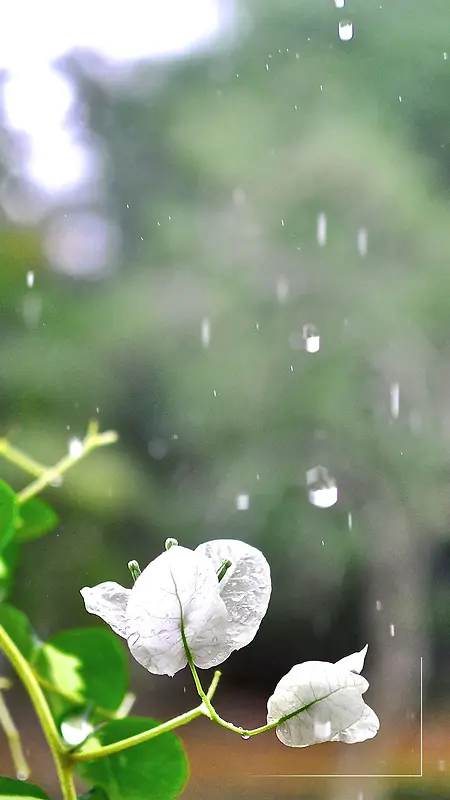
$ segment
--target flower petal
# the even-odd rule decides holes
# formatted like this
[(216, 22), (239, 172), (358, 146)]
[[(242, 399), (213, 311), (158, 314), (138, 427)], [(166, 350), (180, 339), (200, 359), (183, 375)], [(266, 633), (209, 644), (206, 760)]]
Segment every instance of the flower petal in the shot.
[(113, 630), (116, 633), (126, 639), (126, 610), (131, 591), (114, 582), (105, 582), (93, 587), (85, 587), (80, 590), (87, 611), (102, 618)]
[(373, 710), (369, 706), (364, 703), (362, 711), (362, 715), (355, 723), (334, 736), (330, 741), (339, 741), (347, 744), (351, 744), (364, 741), (375, 736), (379, 729), (380, 725), (379, 719)]
[(289, 714), (295, 715), (278, 726), (276, 732), (278, 737), (284, 744), (294, 747), (303, 747), (328, 740), (352, 742), (361, 741), (374, 735), (377, 719), (373, 712), (365, 704), (362, 697), (369, 685), (365, 678), (340, 666), (326, 662), (307, 662), (293, 667), (287, 675), (282, 678), (268, 702), (268, 723), (274, 722)]
[(230, 652), (240, 649), (250, 643), (256, 635), (262, 619), (266, 613), (271, 593), (270, 567), (263, 554), (257, 549), (239, 540), (214, 540), (197, 546), (195, 552), (208, 557), (212, 561), (216, 574), (225, 560), (231, 561), (231, 565), (219, 585), (220, 595), (226, 607), (228, 614), (227, 633)]
[(223, 646), (227, 614), (224, 604), (219, 595), (219, 585), (211, 562), (203, 556), (176, 544), (150, 563), (138, 578), (132, 590), (127, 609), (127, 638), (131, 653), (140, 664), (154, 674), (166, 674), (172, 676), (186, 665), (187, 661), (182, 635), (182, 627), (195, 664), (201, 667), (209, 667), (222, 662), (230, 653)]
[(337, 662), (336, 661), (336, 666), (344, 667), (350, 671), (358, 674), (362, 671), (364, 664), (365, 657), (367, 653), (368, 649), (368, 644), (360, 651), (343, 658)]

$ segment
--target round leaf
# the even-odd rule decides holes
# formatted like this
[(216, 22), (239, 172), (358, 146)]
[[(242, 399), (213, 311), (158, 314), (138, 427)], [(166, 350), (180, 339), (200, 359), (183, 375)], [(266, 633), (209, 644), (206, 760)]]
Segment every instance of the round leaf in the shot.
[(9, 594), (14, 575), (15, 569), (17, 565), (20, 548), (13, 538), (0, 553), (0, 602), (2, 602)]
[(0, 607), (0, 623), (23, 655), (28, 660), (32, 660), (36, 652), (38, 645), (38, 640), (27, 617), (23, 612), (8, 604), (4, 603)]
[(17, 523), (15, 538), (20, 542), (30, 541), (38, 538), (54, 530), (59, 521), (59, 517), (51, 506), (50, 506), (40, 498), (34, 496), (20, 506), (20, 514)]
[(7, 798), (7, 800), (36, 800), (50, 800), (47, 794), (41, 789), (33, 784), (18, 780), (7, 778), (0, 778), (0, 798)]
[[(180, 796), (189, 776), (188, 763), (181, 740), (174, 734), (169, 732), (147, 742), (95, 761), (81, 763), (77, 769), (81, 777), (105, 789), (110, 800), (168, 800), (173, 800)], [(158, 724), (155, 720), (131, 717), (108, 723), (91, 736), (83, 749), (87, 751), (89, 747), (110, 744), (153, 728)]]
[(14, 532), (18, 517), (18, 507), (16, 495), (9, 485), (3, 481), (0, 481), (0, 551), (13, 538)]
[[(39, 674), (61, 692), (71, 696), (80, 698), (82, 704), (92, 704), (110, 711), (115, 711), (120, 705), (126, 693), (128, 685), (128, 670), (126, 654), (120, 640), (107, 629), (95, 628), (83, 628), (66, 631), (54, 636), (40, 648), (35, 660), (35, 666)], [(73, 710), (75, 703), (49, 691), (48, 699), (55, 717), (61, 717)]]

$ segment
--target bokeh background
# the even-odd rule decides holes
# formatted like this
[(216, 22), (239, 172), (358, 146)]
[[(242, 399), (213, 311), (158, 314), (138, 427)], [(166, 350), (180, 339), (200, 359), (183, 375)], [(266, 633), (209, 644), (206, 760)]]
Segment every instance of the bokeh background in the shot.
[[(69, 626), (89, 624), (78, 589), (105, 580), (130, 581), (125, 563), (135, 557), (143, 566), (160, 553), (169, 534), (188, 547), (218, 537), (240, 538), (261, 548), (272, 566), (274, 596), (255, 642), (228, 661), (216, 701), (222, 714), (247, 727), (264, 723), (266, 702), (279, 678), (297, 662), (319, 659), (334, 661), (370, 643), (365, 672), (372, 685), (366, 698), (382, 719), (378, 738), (354, 747), (332, 744), (304, 750), (285, 749), (272, 733), (245, 742), (203, 720), (181, 731), (193, 769), (185, 800), (279, 799), (338, 800), (433, 800), (450, 797), (450, 89), (450, 6), (447, 0), (381, 2), (377, 0), (130, 0), (126, 3), (15, 0), (2, 4), (0, 36), (0, 410), (2, 434), (46, 464), (55, 462), (92, 417), (120, 434), (120, 444), (92, 455), (45, 495), (62, 516), (58, 531), (24, 549), (13, 597), (43, 637)], [(139, 713), (165, 718), (192, 707), (195, 697), (188, 674), (159, 679), (130, 664)], [(57, 796), (50, 762), (25, 699), (15, 692), (15, 713), (24, 730), (36, 780)], [(21, 489), (26, 477), (2, 463), (1, 475)], [(13, 774), (4, 740), (0, 739), (0, 771)], [(423, 702), (423, 762), (421, 768), (421, 694)]]

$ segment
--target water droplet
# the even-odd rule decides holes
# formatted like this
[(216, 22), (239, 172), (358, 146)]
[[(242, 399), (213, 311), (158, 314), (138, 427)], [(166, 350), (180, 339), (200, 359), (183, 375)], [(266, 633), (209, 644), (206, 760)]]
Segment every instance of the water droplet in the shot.
[(390, 388), (390, 411), (393, 418), (398, 418), (399, 414), (399, 383), (393, 383)]
[(335, 481), (326, 468), (322, 466), (317, 466), (306, 471), (306, 481), (308, 489), (308, 495), (310, 503), (318, 507), (325, 508), (333, 506), (338, 501), (338, 489)]
[(368, 248), (368, 233), (366, 228), (360, 228), (357, 235), (357, 247), (359, 254), (363, 257), (367, 256)]
[(21, 770), (18, 770), (16, 774), (17, 779), (22, 781), (26, 781), (28, 779), (29, 775), (29, 773)]
[(279, 302), (282, 303), (286, 302), (289, 294), (289, 284), (286, 278), (282, 277), (277, 281), (276, 288), (276, 295)]
[(208, 347), (210, 343), (210, 323), (208, 318), (202, 319), (201, 328), (201, 340), (204, 347)]
[(324, 722), (320, 722), (318, 721), (314, 723), (314, 735), (319, 739), (328, 739), (331, 735), (331, 723), (329, 720)]
[(345, 0), (334, 0), (335, 6), (337, 8), (343, 8), (345, 4)]
[(354, 34), (354, 27), (352, 22), (348, 20), (343, 21), (339, 22), (338, 29), (338, 33), (340, 41), (349, 41), (353, 38)]
[(170, 548), (174, 546), (178, 546), (178, 540), (172, 537), (170, 537), (166, 539), (164, 546), (166, 551), (170, 549)]
[(380, 600), (377, 600), (376, 603), (376, 609), (377, 611), (381, 611), (382, 609), (382, 604)]
[(243, 740), (247, 740), (251, 738), (250, 737), (248, 734), (242, 734), (241, 737)]
[(318, 214), (317, 218), (316, 235), (319, 246), (323, 246), (326, 244), (327, 236), (327, 219), (326, 214), (322, 212)]
[(395, 628), (394, 624), (391, 623), (390, 626), (390, 636), (393, 637), (395, 636)]
[(352, 513), (350, 512), (348, 512), (348, 526), (349, 530), (352, 530), (353, 526)]
[(34, 286), (35, 276), (34, 271), (30, 269), (27, 273), (26, 278), (26, 282), (28, 287), (30, 288)]
[(448, 53), (446, 52), (444, 52), (443, 55), (444, 60), (447, 60), (448, 58)]
[(83, 451), (83, 443), (78, 437), (73, 437), (69, 440), (68, 447), (69, 454), (71, 458), (78, 458), (82, 455)]
[(312, 353), (316, 353), (320, 348), (320, 336), (318, 330), (313, 324), (307, 324), (303, 326), (302, 336), (305, 348), (307, 352)]
[(213, 393), (214, 397), (217, 397), (217, 391), (215, 390), (213, 390)]
[(88, 722), (84, 716), (80, 715), (74, 715), (66, 718), (61, 724), (60, 730), (63, 738), (68, 745), (75, 746), (81, 744), (94, 729), (92, 725)]
[(57, 475), (50, 481), (50, 485), (54, 488), (58, 488), (62, 486), (63, 482), (63, 478), (61, 475)]
[(242, 510), (240, 511), (248, 510), (249, 508), (250, 503), (250, 499), (249, 495), (245, 493), (241, 493), (236, 496), (236, 506), (237, 510)]

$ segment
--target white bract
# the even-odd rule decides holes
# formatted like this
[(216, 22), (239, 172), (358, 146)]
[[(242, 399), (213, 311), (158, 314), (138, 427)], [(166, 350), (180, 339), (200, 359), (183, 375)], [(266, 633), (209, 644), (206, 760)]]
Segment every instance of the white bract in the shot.
[[(81, 591), (87, 611), (100, 617), (118, 634), (127, 640), (129, 648), (135, 659), (151, 673), (172, 676), (187, 664), (186, 643), (195, 665), (201, 668), (214, 667), (223, 662), (234, 651), (243, 647), (253, 640), (267, 609), (271, 592), (270, 568), (263, 554), (254, 547), (236, 540), (215, 540), (201, 545), (194, 551), (178, 545), (172, 546), (148, 565), (138, 577), (132, 589), (127, 589), (113, 582), (105, 582), (91, 588), (85, 587)], [(220, 582), (217, 574), (226, 559), (232, 562)]]
[(326, 741), (338, 741), (350, 744), (363, 741), (375, 736), (379, 728), (379, 720), (373, 710), (365, 704), (362, 696), (369, 687), (367, 680), (360, 675), (368, 647), (367, 645), (363, 650), (346, 657), (335, 663), (313, 661), (296, 665), (280, 680), (268, 702), (268, 713), (267, 720), (269, 724), (291, 715), (276, 727), (276, 733), (281, 742), (292, 747), (304, 747)]

